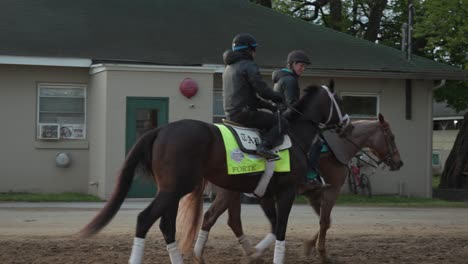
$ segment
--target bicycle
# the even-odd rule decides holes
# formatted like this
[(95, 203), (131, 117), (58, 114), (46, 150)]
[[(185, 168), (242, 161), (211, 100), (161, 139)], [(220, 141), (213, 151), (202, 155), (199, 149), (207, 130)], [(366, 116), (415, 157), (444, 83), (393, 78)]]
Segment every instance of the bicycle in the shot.
[(372, 191), (371, 182), (369, 176), (371, 176), (362, 172), (362, 167), (366, 164), (374, 168), (372, 174), (375, 173), (375, 167), (362, 159), (362, 155), (357, 155), (352, 159), (356, 160), (355, 165), (352, 160), (348, 165), (348, 186), (350, 193), (356, 194), (360, 194), (364, 195), (368, 197), (372, 197)]

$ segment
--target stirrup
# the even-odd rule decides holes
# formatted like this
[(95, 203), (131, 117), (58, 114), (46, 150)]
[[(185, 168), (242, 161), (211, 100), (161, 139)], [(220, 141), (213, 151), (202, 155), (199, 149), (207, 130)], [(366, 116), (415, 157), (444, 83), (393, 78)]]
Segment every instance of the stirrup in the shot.
[(256, 154), (264, 158), (268, 161), (272, 161), (279, 160), (280, 158), (280, 156), (268, 150), (261, 151), (260, 152), (258, 148)]

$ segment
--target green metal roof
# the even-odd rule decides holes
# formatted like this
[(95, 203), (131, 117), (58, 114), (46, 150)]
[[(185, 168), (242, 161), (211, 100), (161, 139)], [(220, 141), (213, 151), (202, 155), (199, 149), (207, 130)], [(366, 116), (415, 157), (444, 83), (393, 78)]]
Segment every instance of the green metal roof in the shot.
[(261, 67), (276, 68), (284, 66), (287, 53), (294, 49), (301, 49), (306, 51), (312, 59), (311, 71), (323, 74), (330, 74), (384, 76), (399, 76), (405, 78), (444, 79), (467, 79), (468, 73), (460, 69), (415, 56), (411, 62), (406, 61), (404, 53), (396, 49), (380, 45), (290, 17), (244, 0), (134, 0), (130, 1), (118, 0), (33, 0), (2, 0), (0, 4), (0, 55), (90, 58), (96, 61), (111, 61), (179, 65), (222, 64), (222, 52), (230, 47), (233, 36), (240, 32), (248, 32), (254, 35), (259, 43), (257, 61)]

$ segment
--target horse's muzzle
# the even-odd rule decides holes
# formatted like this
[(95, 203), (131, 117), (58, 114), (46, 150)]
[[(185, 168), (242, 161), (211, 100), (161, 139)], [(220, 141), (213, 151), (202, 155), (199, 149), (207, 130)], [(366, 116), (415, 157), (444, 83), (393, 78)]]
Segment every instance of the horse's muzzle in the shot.
[(401, 161), (395, 161), (397, 162), (393, 161), (391, 162), (390, 171), (396, 171), (400, 169), (403, 165), (404, 164), (403, 161), (399, 160)]

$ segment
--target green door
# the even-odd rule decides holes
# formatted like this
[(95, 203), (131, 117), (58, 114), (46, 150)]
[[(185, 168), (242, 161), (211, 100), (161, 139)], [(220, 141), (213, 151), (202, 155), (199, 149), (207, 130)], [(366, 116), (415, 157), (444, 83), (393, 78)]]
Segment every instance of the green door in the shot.
[[(127, 97), (126, 120), (126, 154), (129, 151), (139, 137), (149, 130), (160, 126), (168, 122), (168, 98), (136, 97)], [(143, 198), (154, 197), (156, 193), (156, 187), (153, 180), (149, 178), (144, 178), (136, 172), (132, 185), (127, 197), (134, 198)]]

